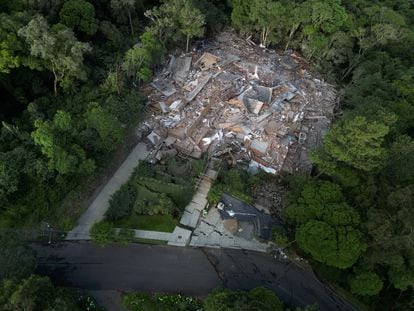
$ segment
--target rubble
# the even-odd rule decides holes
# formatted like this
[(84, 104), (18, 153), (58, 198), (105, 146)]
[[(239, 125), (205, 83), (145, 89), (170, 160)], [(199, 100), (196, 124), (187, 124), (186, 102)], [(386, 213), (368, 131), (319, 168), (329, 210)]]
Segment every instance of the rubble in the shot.
[(286, 53), (282, 54), (256, 46), (230, 32), (223, 32), (213, 40), (203, 45), (205, 49), (180, 57), (173, 56), (164, 70), (160, 72), (151, 84), (152, 90), (148, 97), (154, 116), (154, 128), (149, 138), (154, 145), (158, 145), (159, 154), (168, 154), (168, 150), (176, 150), (180, 156), (199, 158), (205, 153), (209, 157), (225, 157), (235, 164), (241, 164), (253, 171), (260, 168), (274, 175), (283, 170), (289, 172), (300, 171), (309, 172), (311, 168), (309, 157), (310, 152), (318, 146), (330, 125), (337, 97), (334, 87), (310, 74), (307, 63), (296, 53)]

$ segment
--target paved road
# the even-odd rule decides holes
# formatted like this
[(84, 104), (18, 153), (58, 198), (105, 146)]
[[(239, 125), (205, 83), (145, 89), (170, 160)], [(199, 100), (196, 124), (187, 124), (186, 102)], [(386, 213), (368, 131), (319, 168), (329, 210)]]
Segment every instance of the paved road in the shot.
[(143, 143), (138, 143), (137, 145), (114, 174), (97, 196), (85, 212), (80, 218), (76, 227), (68, 233), (66, 240), (90, 240), (89, 231), (93, 223), (100, 221), (104, 218), (104, 215), (109, 206), (109, 199), (130, 177), (135, 167), (138, 165), (139, 161), (145, 159), (149, 153), (145, 144)]
[(331, 292), (310, 273), (306, 272), (291, 264), (277, 262), (267, 254), (237, 250), (200, 249), (134, 244), (125, 247), (113, 245), (102, 248), (88, 242), (75, 243), (65, 242), (51, 247), (37, 244), (32, 246), (37, 250), (40, 264), (37, 273), (48, 275), (56, 282), (61, 285), (77, 287), (89, 290), (130, 290), (177, 293), (200, 296), (206, 295), (214, 288), (221, 285), (234, 289), (249, 289), (262, 285), (272, 288), (286, 304), (294, 306), (303, 306), (309, 304), (318, 303), (320, 310), (355, 310), (351, 305)]

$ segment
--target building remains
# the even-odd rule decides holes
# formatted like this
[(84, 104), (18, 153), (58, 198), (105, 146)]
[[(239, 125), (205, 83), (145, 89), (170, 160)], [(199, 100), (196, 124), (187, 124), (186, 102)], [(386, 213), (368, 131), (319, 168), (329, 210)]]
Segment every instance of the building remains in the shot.
[(147, 109), (154, 115), (148, 138), (154, 146), (152, 157), (154, 161), (162, 159), (166, 155), (174, 153), (187, 157), (199, 158), (205, 154), (210, 158), (215, 157), (223, 158), (230, 164), (243, 166), (252, 171), (262, 169), (269, 173), (276, 174), (282, 171), (291, 172), (298, 171), (309, 172), (311, 168), (309, 157), (310, 152), (319, 146), (330, 124), (337, 101), (337, 95), (333, 86), (312, 76), (308, 70), (308, 64), (296, 53), (289, 52), (280, 54), (272, 50), (264, 49), (238, 37), (233, 32), (223, 32), (213, 40), (204, 42), (203, 49), (180, 57), (172, 56), (169, 62), (146, 89), (148, 100)]

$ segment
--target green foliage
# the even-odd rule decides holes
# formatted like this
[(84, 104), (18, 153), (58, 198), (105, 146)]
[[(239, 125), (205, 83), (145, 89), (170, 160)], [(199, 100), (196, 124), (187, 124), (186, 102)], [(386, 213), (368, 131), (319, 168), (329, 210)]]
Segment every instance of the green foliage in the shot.
[(50, 28), (46, 19), (39, 15), (31, 20), (28, 25), (20, 29), (18, 33), (25, 39), (30, 48), (31, 55), (38, 58), (42, 61), (42, 66), (53, 73), (54, 77), (54, 92), (57, 93), (57, 84), (65, 88), (69, 88), (76, 79), (86, 80), (87, 76), (83, 64), (83, 55), (91, 50), (90, 44), (79, 42), (72, 31), (62, 25)]
[(272, 228), (272, 239), (277, 246), (278, 247), (282, 248), (286, 248), (289, 244), (289, 240), (285, 232), (282, 227), (277, 226), (277, 227)]
[(0, 231), (0, 278), (6, 279), (11, 278), (19, 280), (29, 276), (35, 269), (36, 265), (36, 259), (34, 251), (28, 247), (21, 237), (15, 231), (9, 230)]
[(129, 22), (131, 35), (134, 35), (134, 27), (132, 19), (132, 14), (135, 8), (136, 0), (110, 0), (110, 7), (116, 14), (116, 18), (121, 21), (125, 20), (127, 18)]
[(90, 231), (90, 235), (92, 240), (98, 244), (103, 247), (110, 243), (115, 241), (116, 239), (116, 234), (115, 229), (112, 223), (105, 221), (100, 221), (102, 222), (98, 222), (94, 223)]
[(35, 311), (52, 310), (72, 311), (79, 310), (73, 297), (64, 290), (53, 286), (48, 277), (43, 277), (35, 275), (31, 275), (29, 278), (24, 280), (20, 283), (10, 280), (5, 280), (0, 288), (0, 305), (2, 306), (2, 310), (31, 310)]
[(287, 220), (298, 225), (300, 225), (315, 219), (323, 221), (335, 226), (358, 225), (360, 221), (358, 213), (351, 207), (345, 203), (340, 187), (334, 183), (328, 182), (310, 182), (305, 185), (299, 197), (297, 197), (296, 202), (292, 203), (285, 211), (285, 216)]
[(366, 296), (370, 296), (377, 295), (381, 290), (383, 286), (383, 283), (379, 276), (374, 272), (366, 271), (362, 271), (352, 277), (349, 281), (352, 293), (359, 295)]
[(342, 164), (366, 172), (370, 172), (383, 166), (386, 156), (386, 151), (382, 146), (385, 137), (388, 133), (389, 127), (379, 122), (369, 122), (366, 118), (357, 116), (351, 119), (346, 119), (334, 125), (325, 138), (323, 149), (322, 149), (313, 156), (313, 162), (325, 173), (331, 175), (335, 175), (337, 167)]
[(148, 190), (144, 187), (139, 187), (137, 194), (137, 200), (135, 201), (134, 210), (137, 214), (150, 215), (171, 215), (175, 209), (175, 205), (172, 200), (168, 197), (166, 193), (160, 193), (152, 192)]
[(118, 119), (121, 123), (129, 126), (134, 125), (141, 119), (141, 115), (142, 109), (144, 105), (144, 99), (142, 95), (134, 91), (129, 91), (125, 90), (121, 95), (112, 95), (108, 97), (104, 100), (103, 106)]
[(89, 35), (93, 35), (97, 30), (98, 27), (95, 18), (95, 11), (94, 7), (90, 2), (83, 0), (70, 0), (65, 2), (59, 14), (62, 23), (72, 29), (76, 29)]
[(122, 129), (120, 122), (111, 114), (97, 103), (90, 103), (87, 111), (85, 116), (86, 122), (87, 127), (95, 129), (99, 135), (100, 138), (105, 149), (109, 151), (113, 151), (117, 146), (120, 142), (123, 136)]
[(184, 311), (197, 311), (202, 309), (202, 304), (196, 299), (188, 296), (176, 295), (165, 295), (159, 294), (153, 295), (142, 293), (130, 293), (123, 296), (123, 302), (126, 307), (131, 311), (152, 310), (160, 310), (173, 311), (177, 310)]
[(239, 198), (249, 203), (253, 203), (253, 199), (249, 192), (249, 188), (258, 182), (256, 178), (245, 170), (231, 168), (233, 169), (222, 169), (217, 179), (211, 188), (207, 196), (207, 198), (210, 204), (217, 204), (223, 192), (226, 192)]
[(116, 237), (116, 241), (122, 245), (127, 245), (135, 240), (135, 231), (131, 229), (121, 228), (118, 232)]
[(210, 311), (253, 310), (264, 310), (262, 311), (270, 310), (274, 311), (279, 310), (283, 310), (283, 304), (275, 294), (269, 289), (263, 287), (259, 287), (246, 292), (238, 291), (234, 291), (227, 289), (221, 289), (219, 288), (214, 290), (208, 295), (204, 301), (204, 311)]
[(365, 249), (364, 245), (361, 241), (361, 233), (357, 230), (351, 227), (333, 227), (325, 222), (315, 220), (311, 220), (298, 228), (296, 232), (296, 239), (301, 249), (310, 254), (317, 260), (332, 266), (344, 269), (350, 267), (355, 264), (361, 253)]
[(166, 183), (153, 178), (138, 178), (137, 183), (145, 187), (154, 192), (162, 193), (168, 195), (173, 201), (180, 209), (185, 207), (191, 200), (194, 191), (193, 191), (192, 187), (185, 186), (172, 183)]
[(412, 173), (414, 170), (414, 139), (406, 135), (404, 135), (396, 138), (390, 148), (389, 159), (384, 171), (384, 174), (392, 180), (397, 182), (399, 184), (408, 184), (414, 182), (414, 177)]
[(290, 222), (297, 226), (296, 235), (296, 239), (298, 244), (301, 249), (310, 254), (317, 260), (326, 264), (343, 269), (352, 266), (358, 259), (365, 246), (361, 239), (362, 235), (359, 229), (360, 218), (357, 212), (351, 207), (345, 203), (339, 186), (330, 182), (310, 182), (304, 184), (301, 192), (294, 202), (289, 205), (285, 211), (285, 218)]
[(122, 218), (127, 217), (131, 214), (135, 200), (135, 192), (128, 184), (123, 184), (120, 189), (111, 196), (109, 203), (109, 207), (105, 215), (106, 219), (111, 220), (109, 221), (117, 220)]
[(156, 65), (161, 61), (163, 54), (163, 49), (157, 38), (150, 32), (146, 32), (140, 36), (140, 43), (136, 45), (125, 53), (124, 60), (122, 64), (122, 69), (124, 70), (128, 77), (132, 77), (137, 78), (141, 81), (146, 82), (150, 81), (152, 76), (152, 72), (151, 68)]
[(32, 134), (35, 143), (40, 146), (42, 152), (49, 160), (49, 167), (51, 170), (55, 170), (61, 174), (90, 174), (95, 168), (95, 164), (93, 160), (88, 158), (84, 150), (75, 141), (77, 134), (72, 121), (71, 115), (64, 111), (57, 111), (52, 121), (43, 121), (39, 119), (35, 121), (36, 130)]
[(411, 229), (414, 223), (414, 218), (412, 213), (412, 209), (414, 200), (414, 186), (411, 185), (406, 187), (400, 188), (389, 194), (385, 208), (373, 207), (368, 211), (365, 225), (369, 234), (371, 241), (370, 251), (367, 255), (367, 260), (373, 264), (378, 264), (387, 267), (389, 279), (397, 289), (405, 290), (413, 283), (414, 277), (412, 260), (414, 256), (412, 245), (413, 238)]
[(201, 11), (194, 6), (191, 1), (185, 0), (171, 0), (154, 9), (145, 12), (145, 16), (149, 18), (152, 22), (149, 28), (149, 31), (156, 35), (161, 42), (165, 45), (171, 43), (178, 43), (186, 40), (186, 51), (188, 51), (189, 43), (190, 39), (201, 36), (203, 35), (204, 31), (205, 18)]
[(17, 30), (23, 26), (18, 16), (6, 15), (8, 14), (0, 14), (0, 73), (9, 73), (12, 69), (20, 67), (21, 63), (24, 63), (27, 56), (23, 53), (24, 47), (24, 43), (21, 38), (17, 35)]

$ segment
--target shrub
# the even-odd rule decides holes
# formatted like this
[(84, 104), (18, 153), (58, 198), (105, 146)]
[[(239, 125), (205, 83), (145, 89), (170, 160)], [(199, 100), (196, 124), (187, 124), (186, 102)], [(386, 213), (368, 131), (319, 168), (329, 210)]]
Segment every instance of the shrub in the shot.
[(349, 282), (352, 293), (362, 296), (372, 296), (376, 295), (380, 292), (383, 287), (383, 283), (379, 276), (375, 272), (367, 271), (361, 271), (350, 278)]
[(155, 192), (163, 193), (169, 196), (180, 209), (184, 208), (191, 200), (193, 195), (194, 191), (192, 187), (184, 186), (171, 183), (165, 183), (153, 178), (140, 178), (138, 181), (140, 184)]
[(185, 311), (193, 311), (202, 310), (202, 304), (196, 299), (192, 297), (180, 295), (167, 295), (159, 294), (153, 295), (142, 293), (131, 293), (124, 295), (123, 300), (124, 305), (131, 311), (152, 310), (174, 311), (178, 310)]
[(171, 215), (176, 207), (173, 201), (165, 193), (157, 194), (158, 197), (154, 200), (155, 199), (146, 199), (138, 197), (136, 201), (134, 206), (134, 210), (137, 214), (150, 215)]
[(156, 173), (154, 167), (154, 165), (146, 161), (140, 160), (138, 165), (133, 174), (133, 178), (144, 177), (155, 177)]
[(94, 224), (91, 229), (90, 233), (92, 240), (101, 246), (105, 246), (110, 243), (115, 241), (115, 230), (112, 223), (106, 221), (102, 221)]
[(126, 245), (134, 241), (135, 235), (135, 231), (131, 229), (129, 229), (121, 228), (118, 232), (116, 237), (116, 241), (123, 245)]
[(128, 184), (124, 184), (118, 191), (113, 194), (109, 202), (109, 208), (105, 215), (106, 219), (111, 220), (117, 220), (128, 216), (131, 214), (133, 206), (135, 199), (135, 192)]
[(272, 238), (275, 243), (278, 247), (285, 248), (289, 245), (289, 240), (283, 228), (278, 226), (272, 228)]

